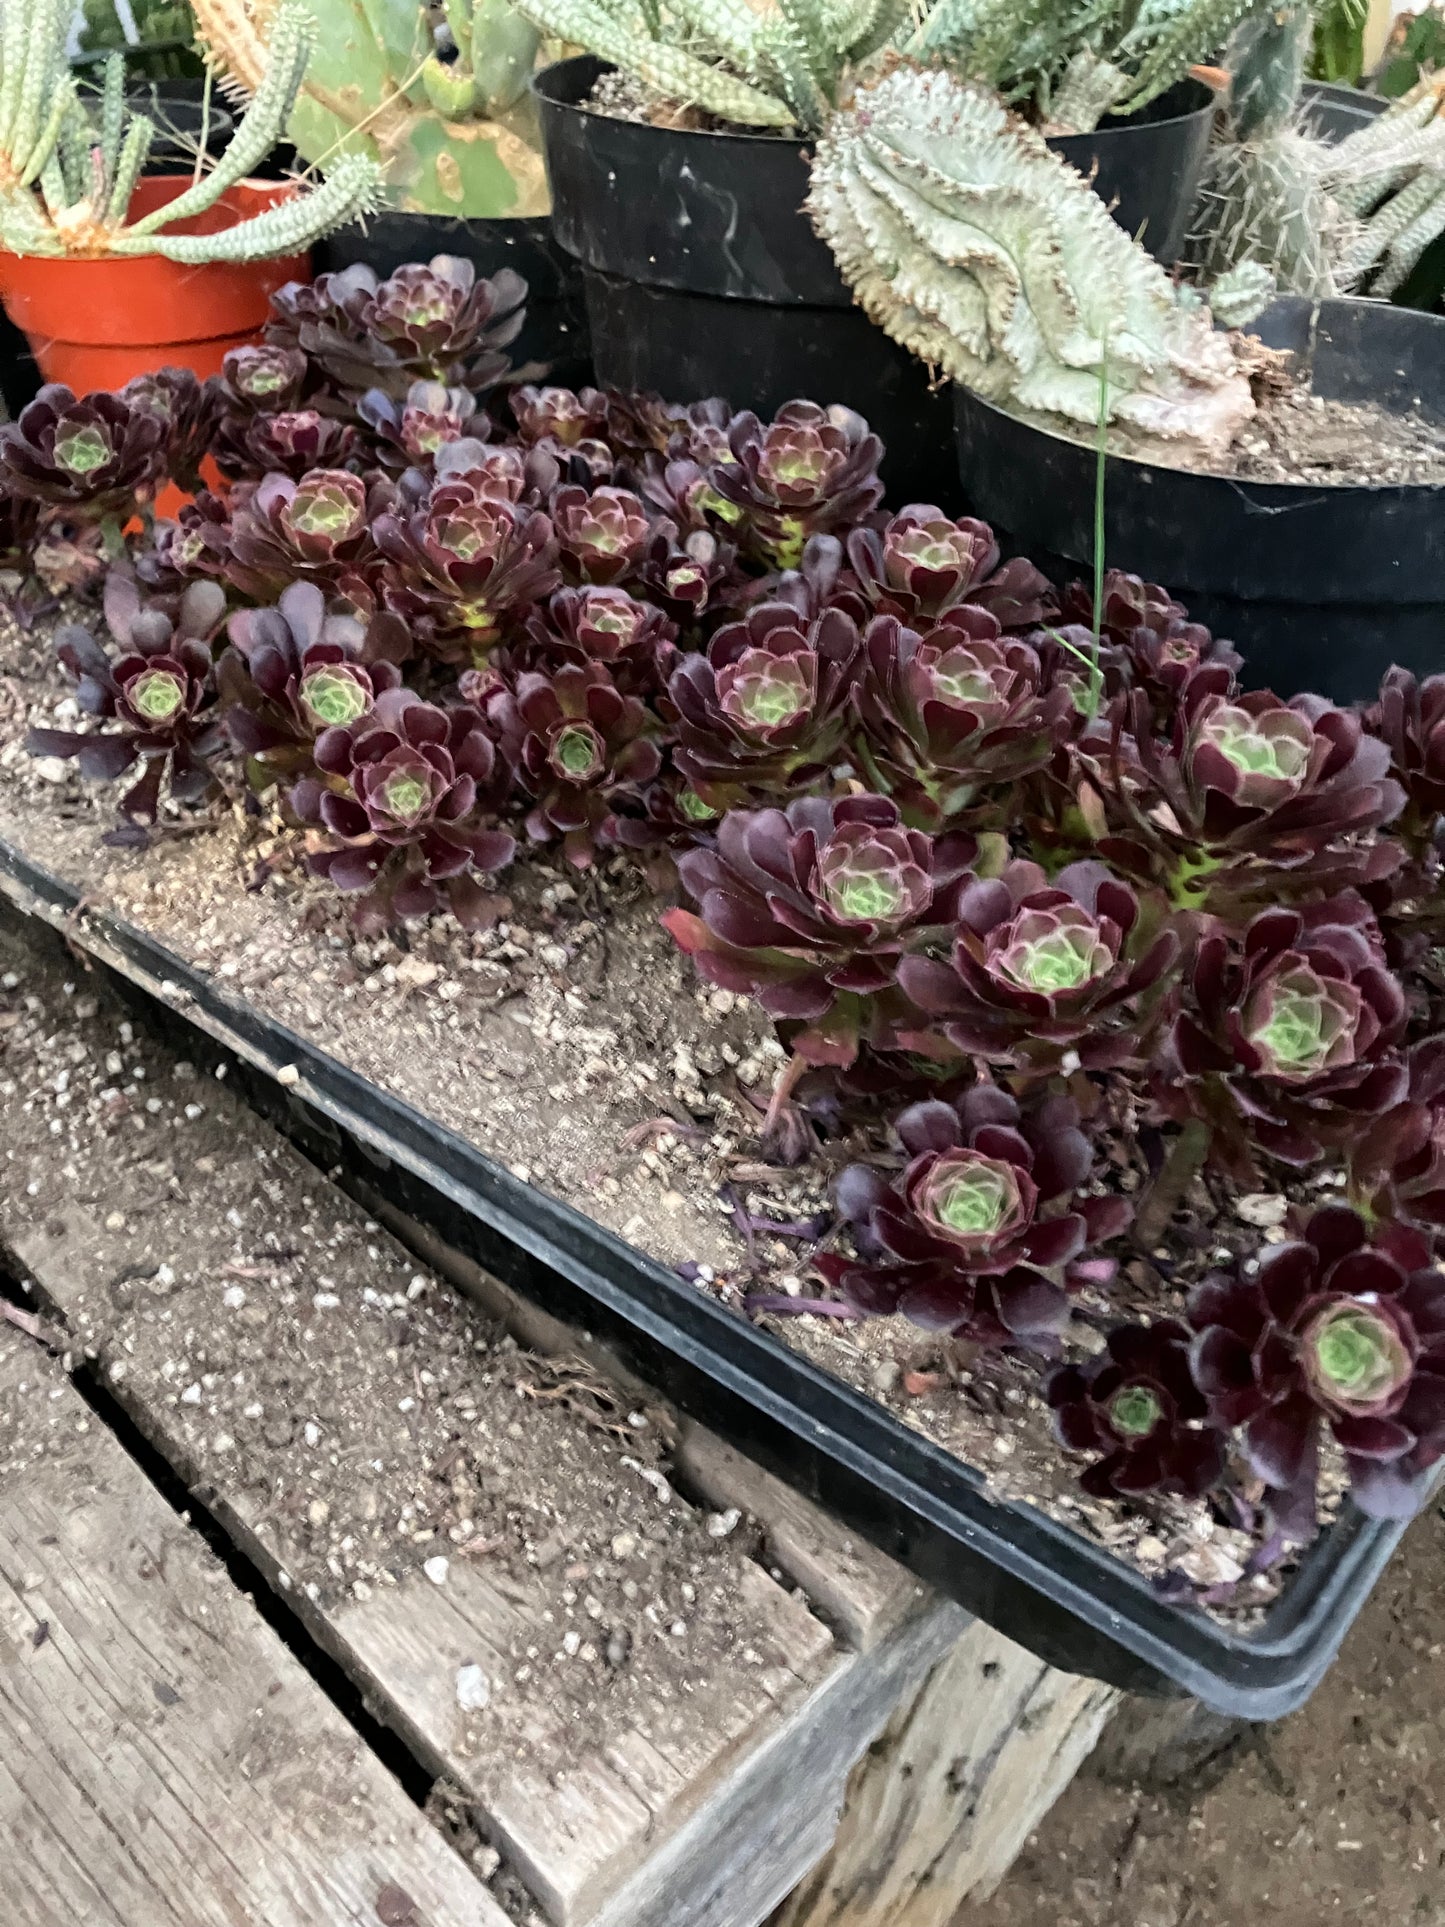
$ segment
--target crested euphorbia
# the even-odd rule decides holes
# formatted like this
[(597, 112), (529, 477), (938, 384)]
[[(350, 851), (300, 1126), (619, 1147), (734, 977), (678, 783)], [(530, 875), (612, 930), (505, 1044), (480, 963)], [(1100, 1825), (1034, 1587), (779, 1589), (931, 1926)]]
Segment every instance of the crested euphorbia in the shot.
[(677, 717), (675, 763), (688, 782), (714, 809), (793, 790), (823, 773), (841, 750), (849, 721), (848, 704), (859, 671), (860, 641), (856, 625), (839, 610), (828, 610), (807, 624), (787, 604), (768, 602), (717, 631), (705, 654), (683, 656), (668, 683), (668, 697)]
[(907, 946), (952, 924), (977, 846), (971, 836), (933, 836), (905, 828), (893, 803), (875, 796), (850, 796), (836, 801), (804, 796), (783, 810), (731, 811), (721, 821), (714, 849), (688, 851), (678, 859), (679, 876), (699, 911), (669, 910), (662, 921), (709, 982), (755, 996), (766, 1012), (790, 1026), (793, 1049), (803, 1061), (847, 1065), (864, 1041), (888, 1048), (907, 1010), (897, 990), (898, 966)]
[(996, 878), (972, 880), (959, 902), (958, 921), (949, 962), (925, 956), (907, 957), (900, 968), (899, 984), (927, 1021), (906, 1043), (927, 1054), (955, 1053), (1010, 1065), (1034, 1075), (1115, 1067), (1145, 1056), (1182, 948), (1176, 922), (1156, 896), (1142, 898), (1095, 860), (1071, 864), (1050, 881), (1038, 864), (1014, 859)]
[(809, 535), (852, 525), (877, 504), (883, 492), (877, 469), (883, 446), (859, 416), (841, 406), (824, 409), (810, 402), (787, 403), (766, 426), (751, 412), (734, 417), (726, 435), (733, 460), (708, 469), (708, 489), (739, 513), (733, 525), (748, 549), (771, 568), (796, 568)]
[(893, 1127), (909, 1161), (896, 1179), (872, 1165), (851, 1165), (838, 1180), (835, 1202), (854, 1239), (855, 1259), (829, 1253), (814, 1259), (815, 1266), (849, 1305), (872, 1316), (899, 1313), (920, 1324), (986, 1345), (1022, 1344), (1051, 1350), (1068, 1318), (1068, 1289), (1107, 1282), (1116, 1267), (1108, 1257), (1084, 1256), (1091, 1246), (1121, 1233), (1131, 1213), (1123, 1198), (1081, 1195), (1093, 1174), (1093, 1154), (1072, 1101), (1049, 1096), (1024, 1111), (1005, 1091), (981, 1083), (952, 1104), (929, 1099), (905, 1109)]
[(1070, 1450), (1094, 1455), (1095, 1461), (1081, 1474), (1080, 1485), (1092, 1495), (1130, 1497), (1157, 1491), (1199, 1498), (1221, 1479), (1225, 1460), (1223, 1435), (1209, 1420), (1209, 1404), (1193, 1381), (1188, 1328), (1174, 1320), (1162, 1319), (1150, 1325), (1117, 1326), (1107, 1337), (1105, 1351), (1087, 1366), (1065, 1365), (1051, 1375), (1045, 1391), (1059, 1441)]
[(894, 797), (907, 820), (930, 828), (979, 812), (988, 817), (1004, 815), (1010, 783), (1044, 765), (1074, 726), (1076, 710), (1066, 689), (1043, 689), (1038, 655), (1027, 643), (1002, 636), (996, 619), (980, 608), (959, 604), (922, 636), (888, 615), (875, 618), (865, 633), (862, 671), (855, 698), (857, 752), (873, 786)]
[(303, 777), (290, 791), (291, 807), (302, 821), (321, 825), (330, 843), (308, 855), (312, 870), (358, 898), (352, 914), (362, 929), (379, 930), (395, 919), (422, 916), (445, 903), (467, 928), (486, 927), (499, 906), (478, 880), (507, 866), (515, 851), (515, 838), (490, 821), (510, 786), (510, 769), (477, 714), (466, 707), (443, 711), (403, 688), (386, 689), (354, 724), (325, 730), (313, 745), (314, 775)]
[(609, 841), (614, 813), (624, 801), (640, 806), (641, 792), (661, 771), (661, 755), (654, 738), (656, 722), (640, 698), (622, 692), (602, 662), (564, 663), (550, 674), (523, 671), (510, 689), (502, 686), (487, 698), (486, 713), (516, 768), (519, 786), (535, 801), (525, 820), (529, 836), (540, 843), (561, 839), (564, 857), (577, 868), (587, 868), (595, 861), (599, 845)]
[(1136, 692), (1127, 709), (1130, 772), (1119, 771), (1105, 801), (1122, 834), (1106, 839), (1100, 851), (1114, 866), (1157, 879), (1181, 906), (1229, 914), (1286, 896), (1316, 895), (1349, 885), (1374, 885), (1398, 866), (1401, 851), (1388, 838), (1360, 839), (1394, 820), (1404, 804), (1404, 792), (1391, 777), (1387, 745), (1366, 734), (1359, 716), (1309, 695), (1283, 703), (1269, 691), (1223, 694), (1229, 672), (1216, 663), (1196, 671), (1185, 684), (1168, 741), (1155, 738), (1155, 718), (1145, 695)]
[(1346, 1207), (1330, 1206), (1312, 1215), (1301, 1238), (1265, 1249), (1248, 1269), (1207, 1279), (1190, 1298), (1189, 1319), (1195, 1331), (1194, 1374), (1218, 1425), (1239, 1428), (1252, 1470), (1272, 1489), (1285, 1536), (1303, 1540), (1313, 1532), (1321, 1424), (1328, 1426), (1345, 1455), (1354, 1496), (1366, 1512), (1407, 1517), (1417, 1506), (1420, 1475), (1445, 1455), (1445, 1278), (1432, 1266), (1430, 1241), (1405, 1227), (1388, 1227), (1371, 1238), (1363, 1221)]
[(1327, 1145), (1344, 1145), (1370, 1117), (1403, 1100), (1407, 1093), (1407, 1069), (1393, 1050), (1403, 1033), (1407, 1012), (1403, 988), (1385, 963), (1379, 930), (1362, 898), (1348, 892), (1321, 903), (1262, 911), (1238, 934), (1213, 926), (1200, 938), (1184, 982), (1184, 991), (1154, 1094), (1166, 1114), (1203, 1125), (1215, 1160), (1244, 1178), (1254, 1177), (1256, 1152), (1299, 1167), (1313, 1162)]

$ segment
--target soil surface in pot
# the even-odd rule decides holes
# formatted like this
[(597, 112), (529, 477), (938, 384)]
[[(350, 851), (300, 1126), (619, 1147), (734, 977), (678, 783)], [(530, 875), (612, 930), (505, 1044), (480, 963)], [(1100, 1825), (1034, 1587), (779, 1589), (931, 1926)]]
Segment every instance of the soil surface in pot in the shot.
[(665, 1408), (634, 1403), (579, 1357), (533, 1354), (417, 1261), (216, 1080), (150, 1037), (106, 986), (0, 930), (0, 1194), (10, 1235), (61, 1217), (85, 1287), (71, 1312), (72, 1341), (147, 1408), (170, 1411), (195, 1487), (218, 1483), (276, 1521), (291, 1582), (329, 1610), (420, 1576), (447, 1585), (436, 1559), (475, 1560), (501, 1595), (541, 1601), (556, 1644), (538, 1652), (532, 1611), (493, 1665), (487, 1704), (458, 1714), (462, 1748), (482, 1761), (536, 1757), (537, 1733), (523, 1724), (536, 1694), (512, 1689), (539, 1672), (577, 1758), (617, 1731), (630, 1706), (649, 1723), (667, 1706), (681, 1722), (698, 1684), (781, 1664), (769, 1615), (748, 1592), (754, 1537), (673, 1498), (665, 1478), (673, 1424)]
[[(807, 1297), (810, 1242), (741, 1227), (737, 1209), (784, 1225), (828, 1214), (830, 1178), (859, 1148), (836, 1142), (797, 1172), (758, 1163), (756, 1129), (782, 1055), (764, 1015), (744, 999), (701, 984), (659, 924), (660, 900), (628, 859), (581, 877), (541, 853), (525, 854), (503, 879), (511, 907), (491, 932), (469, 935), (444, 916), (379, 940), (359, 938), (339, 895), (307, 874), (291, 833), (234, 805), (202, 818), (167, 815), (146, 852), (104, 847), (114, 793), (83, 783), (70, 763), (29, 757), (19, 744), (27, 725), (73, 727), (77, 712), (42, 625), (24, 637), (0, 616), (0, 835), (244, 999), (665, 1263), (702, 1268), (698, 1284), (742, 1315), (749, 1294)], [(861, 1322), (805, 1313), (766, 1317), (778, 1336), (983, 1473), (993, 1497), (1026, 1500), (1155, 1576), (1168, 1571), (1208, 1589), (1237, 1581), (1255, 1541), (1200, 1503), (1155, 1494), (1135, 1507), (1092, 1500), (1075, 1483), (1077, 1468), (1054, 1444), (1037, 1364), (1011, 1355), (970, 1358), (901, 1318)], [(1111, 1313), (1177, 1311), (1189, 1287), (1215, 1265), (1284, 1237), (1285, 1194), (1240, 1195), (1211, 1180), (1177, 1217), (1168, 1248), (1147, 1257), (1121, 1241), (1122, 1271), (1108, 1299), (1081, 1294), (1068, 1346), (1079, 1358), (1098, 1350)], [(1145, 1170), (1131, 1115), (1118, 1117), (1107, 1139), (1111, 1185), (1137, 1192)], [(1279, 1590), (1280, 1569), (1243, 1582), (1222, 1609), (1252, 1615)], [(1326, 1170), (1302, 1181), (1299, 1202), (1329, 1196), (1339, 1177)], [(1342, 1468), (1331, 1463), (1322, 1484), (1326, 1514), (1338, 1509)]]
[(1294, 379), (1270, 393), (1235, 439), (1226, 471), (1248, 480), (1309, 485), (1445, 485), (1445, 421), (1422, 414), (1402, 414), (1371, 403), (1348, 403), (1314, 394), (1307, 381)]

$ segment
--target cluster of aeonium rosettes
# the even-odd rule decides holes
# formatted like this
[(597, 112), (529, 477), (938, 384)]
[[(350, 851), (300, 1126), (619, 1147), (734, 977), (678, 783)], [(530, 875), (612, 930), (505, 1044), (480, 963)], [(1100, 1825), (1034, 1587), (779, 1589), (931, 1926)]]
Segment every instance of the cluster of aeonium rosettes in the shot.
[(948, 959), (922, 955), (905, 957), (899, 969), (900, 986), (925, 1019), (904, 1044), (927, 1055), (972, 1057), (1044, 1075), (1113, 1068), (1146, 1057), (1182, 952), (1178, 922), (1155, 892), (1141, 895), (1094, 860), (1069, 865), (1050, 881), (1037, 863), (1016, 858), (997, 877), (972, 879), (958, 902), (958, 922)]
[(848, 1305), (868, 1315), (902, 1314), (913, 1322), (986, 1345), (1015, 1345), (1051, 1350), (1068, 1319), (1070, 1287), (1108, 1282), (1115, 1263), (1091, 1248), (1123, 1232), (1131, 1209), (1122, 1197), (1086, 1194), (1093, 1175), (1093, 1152), (1071, 1099), (1045, 1096), (1026, 1108), (994, 1085), (977, 1085), (954, 1104), (929, 1099), (904, 1110), (893, 1128), (909, 1162), (895, 1179), (868, 1163), (848, 1167), (836, 1185), (836, 1202), (858, 1255), (821, 1254), (813, 1263)]
[(1367, 888), (1387, 878), (1400, 861), (1400, 849), (1387, 838), (1369, 837), (1400, 815), (1405, 793), (1390, 774), (1391, 754), (1386, 744), (1367, 733), (1359, 715), (1307, 694), (1285, 703), (1268, 691), (1230, 693), (1219, 686), (1229, 673), (1218, 665), (1199, 670), (1185, 684), (1168, 738), (1156, 737), (1154, 712), (1140, 693), (1120, 712), (1128, 724), (1127, 754), (1105, 799), (1122, 832), (1103, 843), (1101, 853), (1117, 866), (1158, 881), (1180, 905), (1236, 916), (1248, 907), (1355, 885)]
[(323, 731), (312, 748), (314, 774), (301, 778), (290, 791), (290, 805), (302, 822), (320, 824), (328, 840), (309, 856), (311, 868), (343, 891), (358, 895), (353, 916), (364, 931), (382, 929), (395, 920), (423, 916), (445, 904), (466, 928), (484, 927), (496, 916), (497, 900), (480, 882), (511, 862), (516, 839), (492, 820), (510, 785), (510, 772), (478, 715), (463, 705), (449, 710), (427, 703), (405, 687), (383, 691), (357, 721)]
[(1282, 1531), (1289, 1537), (1304, 1540), (1313, 1534), (1321, 1430), (1327, 1426), (1346, 1458), (1353, 1495), (1366, 1512), (1407, 1517), (1419, 1504), (1421, 1478), (1445, 1453), (1445, 1278), (1434, 1266), (1428, 1240), (1398, 1225), (1371, 1235), (1363, 1221), (1345, 1206), (1316, 1211), (1300, 1238), (1265, 1249), (1249, 1268), (1203, 1282), (1190, 1299), (1194, 1376), (1217, 1424), (1238, 1431), (1252, 1471), (1271, 1489)]
[(1384, 962), (1383, 947), (1374, 919), (1360, 896), (1348, 891), (1324, 902), (1262, 911), (1241, 930), (1209, 928), (1196, 944), (1155, 1086), (1156, 1101), (1167, 1115), (1201, 1121), (1210, 1132), (1215, 1161), (1250, 1179), (1258, 1152), (1296, 1167), (1312, 1164), (1329, 1148), (1342, 1149), (1375, 1117), (1406, 1098), (1409, 1074), (1396, 1049), (1408, 1017), (1404, 989)]
[(857, 795), (835, 800), (804, 796), (783, 809), (733, 810), (721, 820), (713, 847), (688, 850), (677, 859), (680, 882), (699, 907), (665, 912), (662, 922), (707, 979), (722, 988), (749, 993), (782, 1025), (799, 1057), (815, 1063), (850, 1064), (863, 1041), (887, 1048), (908, 1013), (896, 981), (906, 947), (952, 926), (977, 845), (965, 834), (930, 835), (904, 827), (896, 807), (884, 797)]

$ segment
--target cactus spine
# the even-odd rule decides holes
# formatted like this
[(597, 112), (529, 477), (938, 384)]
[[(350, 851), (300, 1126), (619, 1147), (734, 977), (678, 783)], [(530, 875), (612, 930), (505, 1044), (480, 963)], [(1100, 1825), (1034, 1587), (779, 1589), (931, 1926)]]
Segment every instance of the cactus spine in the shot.
[[(316, 28), (315, 50), (291, 112), (287, 133), (302, 155), (315, 165), (340, 154), (367, 156), (382, 172), (388, 203), (410, 211), (480, 218), (544, 215), (549, 205), (533, 107), (526, 91), (540, 42), (536, 27), (506, 0), (445, 0), (440, 45), (434, 38), (427, 9), (411, 0), (303, 0)], [(259, 56), (273, 32), (275, 0), (193, 0), (199, 38), (216, 65), (245, 91), (258, 86)]]

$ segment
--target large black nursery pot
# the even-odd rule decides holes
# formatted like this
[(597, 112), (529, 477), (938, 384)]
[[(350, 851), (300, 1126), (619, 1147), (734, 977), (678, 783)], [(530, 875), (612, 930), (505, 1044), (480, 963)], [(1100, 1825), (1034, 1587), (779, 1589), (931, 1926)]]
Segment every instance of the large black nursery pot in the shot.
[(607, 65), (590, 55), (547, 67), (536, 79), (557, 242), (581, 264), (598, 381), (683, 402), (716, 395), (766, 416), (794, 397), (847, 405), (865, 417), (886, 444), (883, 472), (892, 500), (956, 501), (947, 394), (932, 392), (925, 367), (876, 328), (860, 310), (801, 206), (808, 189), (808, 146), (798, 138), (670, 130), (595, 113), (583, 106)]
[[(1330, 486), (1263, 482), (1168, 468), (1126, 457), (1109, 457), (1106, 470), (1105, 561), (1166, 586), (1188, 605), (1192, 616), (1233, 639), (1245, 654), (1250, 682), (1288, 694), (1312, 689), (1341, 702), (1372, 696), (1392, 662), (1425, 674), (1445, 669), (1445, 486)], [(1075, 575), (1092, 566), (1096, 465), (1094, 446), (1024, 423), (959, 386), (954, 390), (959, 467), (971, 508), (1044, 566)], [(1445, 318), (1368, 301), (1284, 298), (1275, 302), (1250, 330), (1272, 346), (1293, 350), (1311, 368), (1314, 391), (1327, 398), (1421, 412), (1445, 422)]]
[(1173, 267), (1182, 253), (1190, 213), (1209, 142), (1216, 104), (1214, 92), (1200, 81), (1185, 78), (1132, 116), (1108, 116), (1093, 133), (1048, 137), (1047, 145), (1086, 177), (1109, 206), (1116, 221), (1165, 267)]
[(470, 258), (480, 276), (490, 276), (509, 266), (529, 283), (525, 327), (508, 351), (516, 369), (527, 365), (547, 371), (534, 377), (574, 388), (587, 385), (594, 379), (580, 271), (572, 258), (553, 238), (549, 218), (463, 218), (404, 212), (381, 212), (333, 233), (312, 246), (313, 272), (317, 275), (365, 262), (383, 278), (408, 262), (424, 262), (441, 253)]

